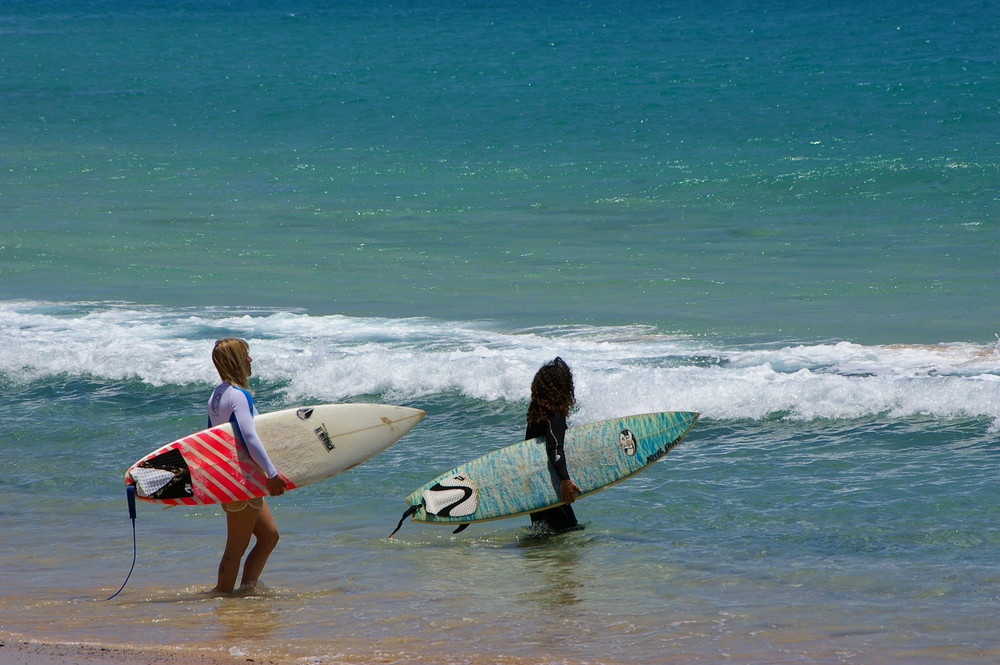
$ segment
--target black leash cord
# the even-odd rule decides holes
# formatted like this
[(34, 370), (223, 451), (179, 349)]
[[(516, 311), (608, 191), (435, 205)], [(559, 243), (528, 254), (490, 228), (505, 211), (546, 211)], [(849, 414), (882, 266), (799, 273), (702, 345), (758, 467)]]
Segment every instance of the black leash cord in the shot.
[(105, 600), (109, 601), (120, 594), (129, 580), (136, 564), (137, 556), (136, 529), (135, 521), (136, 517), (135, 486), (131, 484), (126, 486), (126, 490), (129, 514), (132, 524), (133, 554), (132, 563), (130, 569), (126, 578), (119, 590)]
[(414, 514), (420, 507), (411, 505), (403, 514), (400, 519), (398, 524), (394, 531), (387, 538), (392, 538), (401, 528), (406, 518)]
[[(411, 505), (402, 515), (395, 529), (387, 538), (391, 538), (400, 530), (406, 518), (414, 514), (421, 507)], [(451, 533), (458, 534), (468, 528), (471, 523), (462, 523)]]

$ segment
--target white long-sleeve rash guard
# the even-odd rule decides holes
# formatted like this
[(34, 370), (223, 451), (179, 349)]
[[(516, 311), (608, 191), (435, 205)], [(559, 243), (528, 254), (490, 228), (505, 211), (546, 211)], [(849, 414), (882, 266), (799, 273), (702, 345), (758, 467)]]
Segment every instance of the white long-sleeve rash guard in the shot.
[(257, 413), (252, 396), (247, 390), (226, 382), (219, 385), (213, 392), (208, 403), (208, 417), (209, 427), (217, 426), (231, 421), (238, 440), (242, 442), (253, 461), (263, 470), (269, 479), (278, 474), (257, 434), (253, 418)]

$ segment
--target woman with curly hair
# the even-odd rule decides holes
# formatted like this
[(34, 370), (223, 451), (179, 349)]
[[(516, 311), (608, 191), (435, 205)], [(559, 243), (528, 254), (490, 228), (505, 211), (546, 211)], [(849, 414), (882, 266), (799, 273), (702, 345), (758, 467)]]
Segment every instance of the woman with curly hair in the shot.
[(570, 477), (563, 447), (569, 411), (575, 403), (575, 396), (572, 370), (559, 356), (538, 369), (531, 386), (531, 399), (526, 418), (527, 424), (525, 439), (545, 437), (547, 455), (551, 466), (560, 480), (559, 493), (564, 504), (531, 514), (532, 525), (546, 526), (551, 530), (557, 532), (580, 528), (571, 505), (580, 489)]

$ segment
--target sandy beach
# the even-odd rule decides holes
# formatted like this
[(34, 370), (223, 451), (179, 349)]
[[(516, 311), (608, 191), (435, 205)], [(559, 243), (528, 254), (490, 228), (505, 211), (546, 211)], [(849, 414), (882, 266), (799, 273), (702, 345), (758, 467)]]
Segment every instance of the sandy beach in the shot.
[(0, 637), (0, 665), (175, 665), (236, 665), (244, 663), (257, 663), (261, 665), (280, 665), (280, 662), (271, 659), (261, 660), (222, 653), (212, 653), (187, 649), (177, 649), (161, 648), (139, 649), (127, 647), (113, 647), (96, 644), (84, 644), (36, 642)]

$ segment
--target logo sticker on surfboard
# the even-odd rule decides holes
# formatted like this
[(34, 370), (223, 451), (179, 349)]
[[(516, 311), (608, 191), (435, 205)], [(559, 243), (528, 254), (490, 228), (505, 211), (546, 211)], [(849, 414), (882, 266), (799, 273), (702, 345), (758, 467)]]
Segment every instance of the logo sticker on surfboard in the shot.
[(328, 452), (335, 450), (335, 446), (325, 424), (321, 424), (320, 426), (314, 429), (314, 433)]
[(620, 431), (619, 440), (619, 445), (626, 455), (631, 456), (635, 456), (637, 449), (637, 440), (634, 434), (629, 429), (624, 429)]
[(421, 496), (427, 513), (446, 517), (451, 516), (457, 517), (470, 515), (476, 512), (477, 506), (477, 490), (473, 482), (463, 475), (454, 475), (423, 491)]

